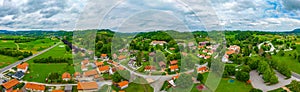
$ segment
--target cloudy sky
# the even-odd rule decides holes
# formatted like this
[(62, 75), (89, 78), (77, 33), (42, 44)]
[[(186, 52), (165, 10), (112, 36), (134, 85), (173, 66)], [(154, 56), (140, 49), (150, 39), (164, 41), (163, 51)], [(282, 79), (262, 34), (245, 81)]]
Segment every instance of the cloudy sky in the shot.
[(164, 29), (185, 30), (254, 30), (279, 31), (292, 30), (296, 28), (300, 28), (300, 4), (299, 6), (300, 0), (0, 0), (0, 29), (16, 30), (39, 29), (67, 30), (82, 29), (95, 29), (108, 28), (113, 30), (138, 31), (144, 31)]

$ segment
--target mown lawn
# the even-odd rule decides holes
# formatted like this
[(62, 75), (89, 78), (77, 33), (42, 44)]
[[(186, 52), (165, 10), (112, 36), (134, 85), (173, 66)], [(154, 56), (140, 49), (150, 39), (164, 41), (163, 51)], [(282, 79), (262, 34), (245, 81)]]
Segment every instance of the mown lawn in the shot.
[(60, 47), (60, 45), (64, 45), (62, 42), (61, 44), (46, 52), (26, 62), (30, 63), (29, 64), (29, 69), (30, 73), (25, 75), (24, 80), (28, 81), (41, 82), (45, 82), (45, 79), (48, 75), (49, 74), (53, 72), (57, 72), (57, 73), (61, 74), (65, 72), (68, 72), (72, 74), (74, 73), (74, 67), (69, 65), (66, 63), (46, 63), (48, 64), (42, 63), (34, 63), (33, 60), (39, 58), (46, 58), (50, 56), (55, 57), (70, 57), (72, 56), (70, 52), (66, 52), (65, 47)]
[(0, 68), (2, 68), (13, 63), (17, 61), (19, 59), (12, 57), (8, 56), (0, 55)]
[[(218, 86), (218, 87), (215, 92), (249, 92), (252, 88), (251, 84), (247, 84), (244, 82), (243, 82), (233, 79), (235, 81), (232, 83), (229, 82), (230, 78), (222, 78)], [(196, 86), (200, 84), (195, 84), (191, 91), (192, 92), (201, 92), (199, 91), (198, 90), (197, 88), (196, 90)], [(204, 75), (203, 73), (204, 79), (205, 82), (207, 77), (208, 77), (208, 73), (205, 73)]]
[(57, 72), (57, 73), (61, 74), (65, 72), (75, 73), (74, 72), (74, 68), (70, 66), (69, 67), (66, 63), (52, 64), (38, 64), (34, 63), (33, 65), (32, 62), (29, 66), (29, 69), (30, 73), (25, 75), (25, 77), (23, 79), (27, 81), (40, 82), (44, 83), (46, 78), (48, 75), (49, 74), (53, 72)]
[(143, 84), (129, 83), (128, 87), (124, 89), (125, 91), (126, 92), (153, 92), (154, 89), (148, 84)]

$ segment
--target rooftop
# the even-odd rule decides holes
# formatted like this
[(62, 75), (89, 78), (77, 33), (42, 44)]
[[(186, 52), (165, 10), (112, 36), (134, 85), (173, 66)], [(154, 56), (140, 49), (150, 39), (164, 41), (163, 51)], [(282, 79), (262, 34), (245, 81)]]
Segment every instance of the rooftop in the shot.
[(12, 79), (14, 80), (11, 80), (2, 84), (2, 86), (6, 88), (7, 89), (11, 88), (16, 85), (20, 83), (19, 82), (17, 79)]
[(87, 90), (94, 89), (98, 89), (98, 85), (97, 82), (78, 82), (77, 89), (80, 90)]

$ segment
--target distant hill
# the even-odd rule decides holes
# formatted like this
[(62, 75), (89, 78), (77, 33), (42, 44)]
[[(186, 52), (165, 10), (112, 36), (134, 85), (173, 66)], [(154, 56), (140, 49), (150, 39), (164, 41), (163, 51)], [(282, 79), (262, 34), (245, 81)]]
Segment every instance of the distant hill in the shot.
[(300, 33), (300, 28), (296, 29), (294, 29), (294, 30), (290, 32), (294, 33)]

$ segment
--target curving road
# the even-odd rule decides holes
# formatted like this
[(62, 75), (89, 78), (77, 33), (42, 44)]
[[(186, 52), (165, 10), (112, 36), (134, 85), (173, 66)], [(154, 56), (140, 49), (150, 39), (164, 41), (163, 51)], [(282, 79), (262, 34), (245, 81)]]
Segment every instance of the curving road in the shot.
[(42, 51), (38, 52), (38, 53), (31, 56), (18, 61), (5, 67), (0, 70), (0, 74), (1, 74), (6, 71), (12, 68), (18, 66), (16, 65), (23, 63), (21, 62), (26, 62), (26, 61), (31, 59), (41, 54), (42, 54), (55, 47), (62, 42), (59, 42), (54, 45)]

